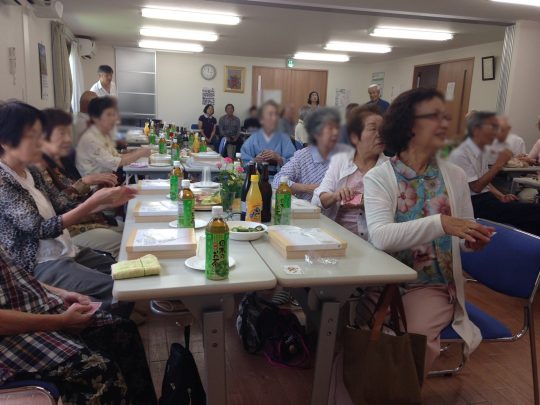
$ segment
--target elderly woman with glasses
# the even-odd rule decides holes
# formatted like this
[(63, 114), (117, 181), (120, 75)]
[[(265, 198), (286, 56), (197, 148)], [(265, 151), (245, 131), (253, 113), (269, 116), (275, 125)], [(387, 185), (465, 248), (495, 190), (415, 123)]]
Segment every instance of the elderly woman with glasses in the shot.
[(298, 151), (294, 155), (284, 167), (274, 176), (273, 187), (275, 190), (279, 185), (282, 176), (287, 176), (292, 192), (299, 198), (309, 201), (313, 198), (313, 192), (319, 185), (329, 167), (330, 158), (337, 153), (352, 149), (344, 145), (338, 144), (340, 116), (337, 110), (329, 108), (320, 108), (311, 114), (305, 125), (308, 134), (309, 146)]
[(364, 178), (365, 196), (365, 207), (370, 241), (375, 247), (386, 251), (418, 273), (418, 279), (403, 286), (403, 299), (409, 332), (427, 336), (425, 371), (429, 371), (440, 352), (440, 333), (449, 323), (464, 341), (466, 356), (477, 347), (481, 339), (480, 331), (469, 319), (465, 308), (464, 287), (460, 254), (461, 249), (477, 250), (482, 248), (490, 241), (493, 229), (474, 222), (467, 177), (462, 169), (437, 157), (438, 153), (444, 146), (451, 118), (446, 110), (444, 97), (438, 90), (421, 88), (407, 91), (396, 98), (387, 111), (381, 131), (382, 138), (388, 149), (395, 153), (394, 157), (369, 172)]
[(312, 202), (322, 207), (326, 216), (334, 220), (341, 225), (362, 238), (367, 239), (367, 229), (363, 207), (363, 196), (364, 188), (363, 179), (366, 173), (373, 167), (387, 159), (382, 154), (384, 146), (379, 136), (379, 128), (382, 123), (382, 117), (375, 106), (370, 107), (357, 107), (350, 111), (347, 129), (350, 136), (350, 141), (354, 148), (333, 158), (321, 184), (315, 191)]

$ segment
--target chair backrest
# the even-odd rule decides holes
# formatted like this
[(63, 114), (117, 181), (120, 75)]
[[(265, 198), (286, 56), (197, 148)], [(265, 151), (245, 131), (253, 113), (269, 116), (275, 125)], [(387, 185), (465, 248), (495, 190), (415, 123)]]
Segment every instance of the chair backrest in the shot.
[(198, 129), (198, 124), (196, 123), (191, 125), (191, 130), (195, 130)]
[(540, 237), (535, 236), (508, 226), (481, 219), (477, 222), (496, 228), (496, 233), (489, 244), (482, 251), (469, 253), (461, 252), (463, 270), (469, 274), (481, 283), (496, 291), (513, 297), (528, 298), (533, 293), (540, 270)]

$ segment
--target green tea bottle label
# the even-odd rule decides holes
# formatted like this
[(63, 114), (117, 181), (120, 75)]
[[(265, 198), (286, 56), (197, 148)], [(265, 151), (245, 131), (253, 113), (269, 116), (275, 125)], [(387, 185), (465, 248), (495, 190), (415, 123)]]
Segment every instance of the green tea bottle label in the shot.
[(212, 233), (206, 230), (206, 247), (205, 270), (206, 277), (211, 280), (220, 280), (228, 278), (229, 270), (229, 233)]
[(282, 225), (290, 225), (291, 209), (291, 194), (276, 194), (275, 211), (275, 224)]
[(172, 201), (176, 201), (178, 197), (178, 186), (179, 181), (178, 176), (174, 175), (171, 175), (170, 178), (170, 198)]
[(166, 142), (161, 142), (160, 140), (159, 145), (159, 153), (162, 154), (166, 154), (167, 150)]
[(182, 225), (179, 227), (186, 228), (194, 228), (194, 200), (188, 199), (184, 200), (182, 200), (183, 211), (182, 220)]

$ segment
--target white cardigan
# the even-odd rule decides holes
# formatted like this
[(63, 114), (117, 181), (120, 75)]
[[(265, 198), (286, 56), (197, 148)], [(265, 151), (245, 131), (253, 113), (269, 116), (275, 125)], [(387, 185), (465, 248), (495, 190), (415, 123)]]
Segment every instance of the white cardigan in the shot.
[[(324, 209), (320, 201), (320, 194), (327, 192), (331, 192), (332, 193), (346, 186), (347, 177), (355, 172), (358, 168), (353, 162), (356, 151), (354, 148), (349, 151), (343, 152), (337, 154), (332, 157), (327, 171), (319, 186), (314, 191), (312, 200), (312, 204), (316, 205), (323, 208), (323, 214), (333, 220), (336, 218), (339, 208), (339, 202), (330, 207)], [(389, 159), (381, 153), (376, 165), (378, 165)]]
[[(445, 234), (442, 226), (441, 215), (433, 215), (420, 219), (402, 223), (395, 223), (395, 215), (397, 208), (397, 199), (399, 194), (396, 176), (391, 163), (388, 161), (370, 170), (364, 179), (364, 201), (368, 228), (371, 242), (376, 248), (390, 252), (405, 250), (417, 245), (428, 243)], [(453, 274), (456, 287), (456, 293), (457, 303), (455, 308), (452, 326), (465, 343), (465, 352), (467, 356), (478, 346), (482, 338), (480, 331), (469, 319), (465, 308), (464, 285), (460, 253), (464, 246), (457, 237), (452, 237)], [(447, 161), (437, 160), (444, 180), (450, 203), (452, 215), (461, 218), (474, 218), (469, 188), (465, 174), (462, 169)]]

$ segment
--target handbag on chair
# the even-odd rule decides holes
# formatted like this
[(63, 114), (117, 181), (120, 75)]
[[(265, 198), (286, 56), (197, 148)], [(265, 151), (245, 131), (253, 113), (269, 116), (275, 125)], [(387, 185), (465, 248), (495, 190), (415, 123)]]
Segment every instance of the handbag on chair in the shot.
[[(344, 328), (343, 343), (344, 348), (343, 365), (343, 379), (352, 401), (356, 404), (381, 404), (385, 403), (408, 404), (421, 404), (421, 387), (424, 375), (424, 364), (426, 344), (426, 336), (407, 333), (406, 321), (400, 293), (397, 285), (390, 285), (385, 288), (379, 299), (373, 319), (371, 330), (355, 329), (348, 327)], [(382, 332), (385, 319), (390, 312), (391, 318), (391, 329), (395, 332), (395, 336)]]

